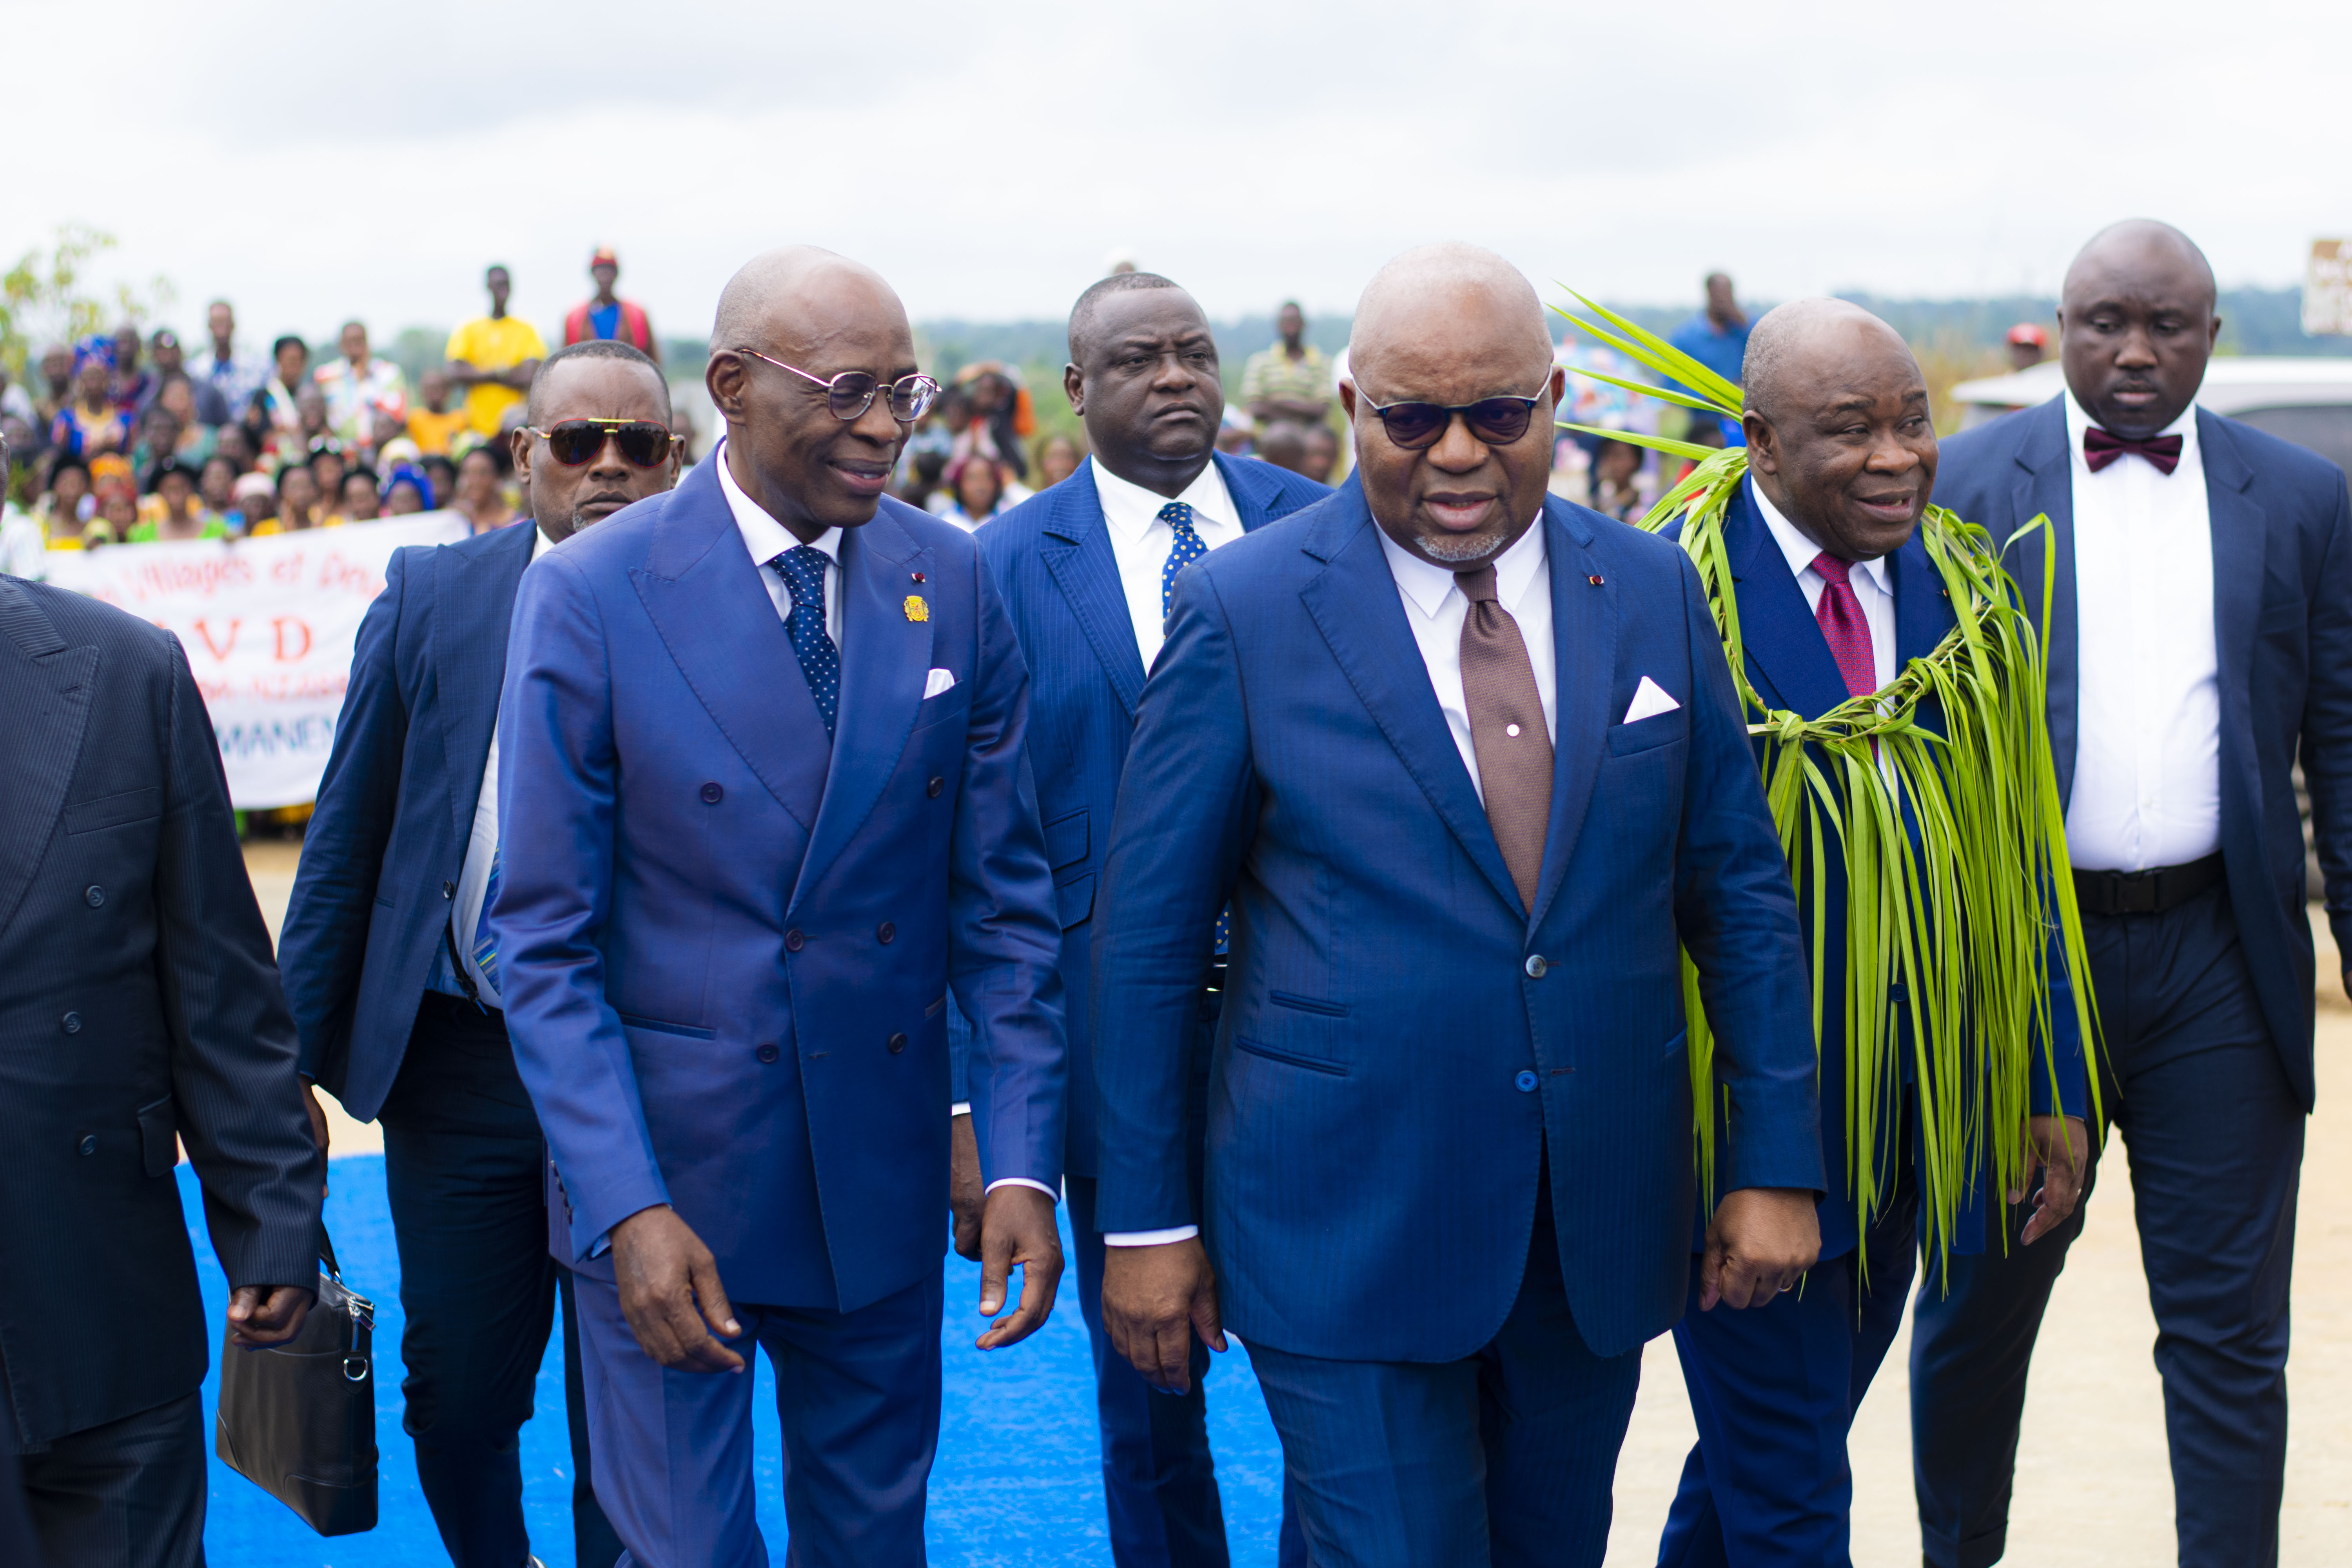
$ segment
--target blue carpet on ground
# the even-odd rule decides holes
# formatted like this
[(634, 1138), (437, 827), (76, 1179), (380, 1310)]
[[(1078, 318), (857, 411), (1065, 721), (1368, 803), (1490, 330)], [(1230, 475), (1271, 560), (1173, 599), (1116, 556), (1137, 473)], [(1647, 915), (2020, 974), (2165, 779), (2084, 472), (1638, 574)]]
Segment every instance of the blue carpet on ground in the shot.
[[(946, 1265), (945, 1394), (941, 1437), (929, 1492), (929, 1560), (947, 1568), (1108, 1563), (1087, 1342), (1068, 1273), (1052, 1321), (1027, 1342), (990, 1355), (975, 1351), (978, 1267), (950, 1256)], [(327, 1218), (349, 1285), (376, 1301), (377, 1421), (381, 1464), (379, 1527), (368, 1534), (323, 1541), (269, 1495), (213, 1458), (206, 1545), (213, 1563), (295, 1568), (409, 1568), (446, 1561), (416, 1480), (413, 1449), (401, 1426), (398, 1269), (380, 1157), (355, 1157), (333, 1162)], [(1245, 1354), (1239, 1347), (1217, 1361), (1210, 1380), (1212, 1432), (1235, 1564), (1274, 1564), (1280, 1509), (1280, 1454)], [(535, 1416), (521, 1434), (525, 1504), (534, 1550), (552, 1568), (574, 1568), (569, 1510), (571, 1481), (559, 1321), (539, 1378)], [(778, 1563), (785, 1538), (772, 1369), (760, 1360), (754, 1402), (760, 1522)], [(216, 1351), (227, 1287), (206, 1241), (194, 1175), (184, 1163), (177, 1173)], [(208, 1422), (217, 1402), (217, 1369), (204, 1388)]]

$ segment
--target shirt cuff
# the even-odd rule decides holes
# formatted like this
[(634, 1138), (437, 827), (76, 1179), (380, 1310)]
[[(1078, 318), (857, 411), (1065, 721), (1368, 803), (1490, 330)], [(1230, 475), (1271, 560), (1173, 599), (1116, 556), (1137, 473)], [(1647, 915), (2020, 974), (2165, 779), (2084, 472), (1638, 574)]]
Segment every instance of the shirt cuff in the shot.
[(1196, 1237), (1199, 1234), (1198, 1225), (1186, 1225), (1179, 1226), (1151, 1231), (1105, 1234), (1102, 1238), (1105, 1245), (1112, 1247), (1144, 1247), (1166, 1245)]
[(951, 1117), (965, 1116), (971, 1114), (971, 1105), (969, 1100), (953, 1103), (950, 1109)]
[(1001, 1187), (1008, 1185), (1020, 1185), (1029, 1187), (1045, 1194), (1049, 1199), (1058, 1203), (1058, 1195), (1053, 1188), (1033, 1179), (1016, 1178), (1002, 1178), (987, 1184), (984, 1193), (992, 1193)]

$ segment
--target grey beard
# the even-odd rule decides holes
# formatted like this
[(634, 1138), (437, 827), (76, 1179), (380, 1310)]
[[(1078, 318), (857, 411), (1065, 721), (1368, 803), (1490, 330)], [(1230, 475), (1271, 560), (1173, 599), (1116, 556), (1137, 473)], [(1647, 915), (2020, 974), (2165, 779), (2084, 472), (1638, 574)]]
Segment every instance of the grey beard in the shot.
[(1480, 561), (1494, 552), (1498, 542), (1497, 535), (1482, 532), (1469, 535), (1423, 535), (1419, 542), (1422, 551), (1435, 560), (1449, 563), (1468, 563)]

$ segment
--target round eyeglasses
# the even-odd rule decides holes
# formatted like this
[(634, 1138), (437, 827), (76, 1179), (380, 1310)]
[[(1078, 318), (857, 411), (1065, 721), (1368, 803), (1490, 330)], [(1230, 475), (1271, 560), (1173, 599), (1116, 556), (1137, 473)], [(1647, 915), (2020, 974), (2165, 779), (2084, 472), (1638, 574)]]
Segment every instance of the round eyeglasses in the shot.
[[(865, 371), (845, 371), (829, 379), (822, 378), (748, 347), (736, 351), (785, 370), (825, 389), (829, 411), (838, 419), (850, 422), (862, 416), (884, 388), (878, 378)], [(941, 391), (939, 382), (918, 373), (887, 384), (887, 407), (894, 420), (908, 424), (921, 417)]]

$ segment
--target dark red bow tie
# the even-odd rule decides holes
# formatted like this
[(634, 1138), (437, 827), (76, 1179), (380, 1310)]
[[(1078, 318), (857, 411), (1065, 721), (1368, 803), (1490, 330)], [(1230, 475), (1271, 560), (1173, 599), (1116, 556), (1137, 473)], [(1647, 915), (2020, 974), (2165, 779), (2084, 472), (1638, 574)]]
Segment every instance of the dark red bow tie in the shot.
[(2183, 448), (2183, 437), (2178, 434), (2138, 439), (2123, 438), (2097, 426), (2087, 426), (2084, 440), (2086, 465), (2093, 473), (2099, 472), (2129, 453), (2142, 457), (2160, 473), (2168, 477), (2178, 468)]

